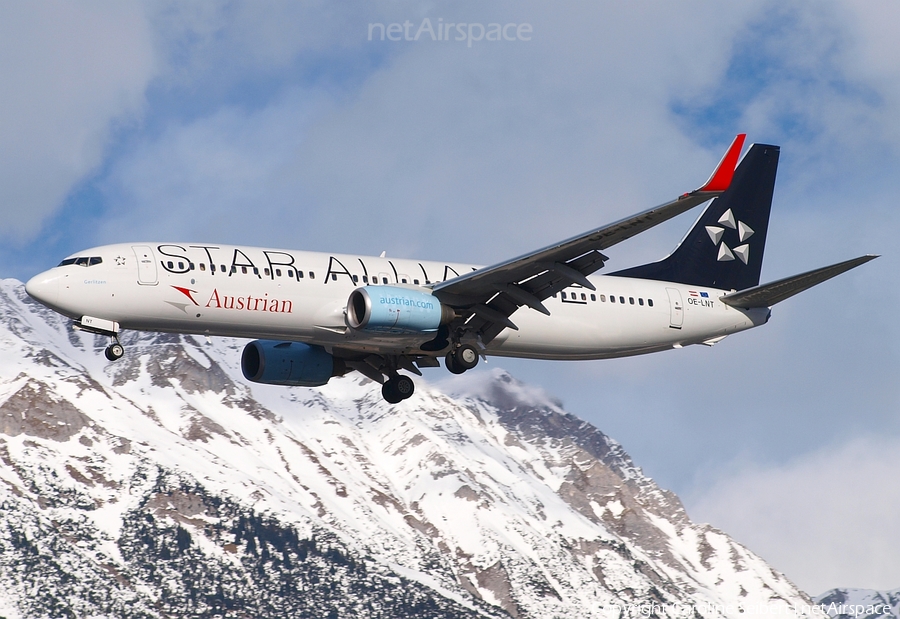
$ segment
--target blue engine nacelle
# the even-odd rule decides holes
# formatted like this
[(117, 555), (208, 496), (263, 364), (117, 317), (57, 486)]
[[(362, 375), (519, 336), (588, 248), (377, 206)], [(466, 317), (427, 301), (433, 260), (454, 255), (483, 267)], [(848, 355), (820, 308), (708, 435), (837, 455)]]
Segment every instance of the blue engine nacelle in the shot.
[(455, 316), (453, 309), (441, 304), (439, 300), (429, 293), (407, 288), (392, 286), (365, 286), (354, 290), (349, 297), (347, 308), (347, 323), (351, 328), (364, 331), (397, 334), (419, 334), (436, 332), (441, 325), (449, 323)]
[(253, 382), (276, 385), (314, 387), (326, 384), (332, 376), (343, 374), (341, 368), (343, 364), (319, 346), (313, 346), (297, 342), (285, 342), (261, 340), (255, 340), (246, 345), (242, 354), (241, 367), (244, 377)]

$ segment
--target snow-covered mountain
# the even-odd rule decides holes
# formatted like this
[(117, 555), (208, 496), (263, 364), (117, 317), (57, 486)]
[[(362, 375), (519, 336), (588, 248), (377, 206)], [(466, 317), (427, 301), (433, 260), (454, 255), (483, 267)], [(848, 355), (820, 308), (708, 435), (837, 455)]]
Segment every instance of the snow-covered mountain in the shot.
[(702, 617), (771, 615), (773, 606), (802, 608), (812, 601), (761, 559), (717, 529), (690, 522), (678, 498), (645, 477), (616, 442), (501, 371), (465, 379), (465, 394), (452, 397), (420, 380), (416, 396), (398, 405), (388, 405), (370, 380), (351, 375), (317, 389), (250, 386), (240, 377), (239, 360), (243, 341), (129, 333), (125, 357), (114, 364), (104, 360), (105, 339), (70, 329), (68, 321), (28, 299), (19, 281), (0, 281), (0, 617), (519, 617)]
[(882, 591), (850, 588), (852, 589), (833, 589), (815, 598), (815, 602), (819, 605), (823, 612), (833, 619), (897, 619), (900, 615), (900, 589), (891, 591)]

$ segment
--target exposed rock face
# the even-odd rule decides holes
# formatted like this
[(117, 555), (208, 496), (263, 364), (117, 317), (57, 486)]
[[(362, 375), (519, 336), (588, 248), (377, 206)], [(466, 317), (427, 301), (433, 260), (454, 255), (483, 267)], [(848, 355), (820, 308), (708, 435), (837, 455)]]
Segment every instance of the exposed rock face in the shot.
[(51, 387), (42, 382), (31, 380), (22, 375), (22, 384), (0, 407), (0, 435), (17, 436), (21, 434), (58, 441), (65, 441), (76, 435), (85, 427), (90, 425), (90, 419), (67, 401), (56, 397)]
[(397, 406), (387, 405), (369, 380), (351, 375), (316, 390), (245, 385), (238, 366), (243, 342), (219, 339), (210, 346), (199, 338), (128, 334), (124, 359), (110, 365), (102, 356), (103, 338), (71, 332), (65, 320), (27, 300), (19, 282), (4, 281), (0, 291), (0, 510), (0, 616), (235, 617), (555, 617), (726, 616), (728, 606), (809, 605), (809, 599), (752, 553), (713, 528), (691, 523), (677, 498), (646, 478), (617, 443), (545, 398), (534, 396), (505, 373), (475, 376), (466, 396), (452, 397), (420, 381), (416, 396)]

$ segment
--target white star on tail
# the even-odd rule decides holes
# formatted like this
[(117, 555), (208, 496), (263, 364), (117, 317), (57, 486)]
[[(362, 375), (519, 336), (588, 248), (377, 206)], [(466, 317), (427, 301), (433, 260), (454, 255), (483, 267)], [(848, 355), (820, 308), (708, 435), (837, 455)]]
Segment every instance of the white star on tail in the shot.
[(743, 244), (733, 249), (729, 248), (724, 242), (720, 243), (724, 235), (725, 228), (717, 226), (706, 226), (705, 228), (710, 238), (714, 245), (718, 246), (717, 260), (722, 262), (735, 260), (736, 256), (743, 264), (748, 264), (749, 258), (749, 245), (744, 242), (754, 234), (754, 230), (749, 226), (743, 222), (736, 220), (731, 209), (727, 209), (717, 221), (727, 228), (734, 229), (738, 232), (739, 241)]

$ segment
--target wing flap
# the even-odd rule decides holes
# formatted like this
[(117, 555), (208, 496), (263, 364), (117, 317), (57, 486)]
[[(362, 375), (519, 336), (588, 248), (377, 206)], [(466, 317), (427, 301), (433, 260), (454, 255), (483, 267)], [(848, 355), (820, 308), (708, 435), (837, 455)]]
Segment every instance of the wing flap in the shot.
[(878, 257), (877, 255), (867, 255), (810, 271), (797, 275), (722, 296), (719, 300), (728, 305), (745, 309), (769, 307), (786, 299)]

